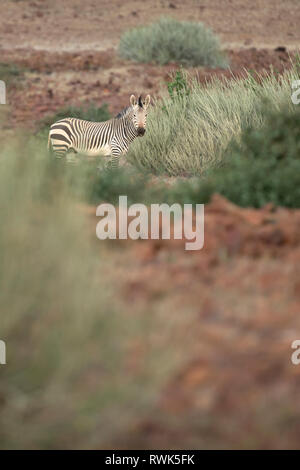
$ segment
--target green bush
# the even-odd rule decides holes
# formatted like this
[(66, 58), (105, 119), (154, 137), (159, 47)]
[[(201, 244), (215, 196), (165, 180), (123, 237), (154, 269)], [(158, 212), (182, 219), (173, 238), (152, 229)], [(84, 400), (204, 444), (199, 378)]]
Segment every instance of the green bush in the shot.
[(122, 35), (119, 46), (119, 53), (123, 58), (145, 63), (155, 63), (163, 65), (172, 62), (176, 62), (184, 65), (193, 66), (227, 67), (227, 61), (220, 49), (219, 41), (212, 31), (201, 23), (180, 21), (170, 18), (161, 18), (159, 21), (148, 26), (140, 27), (127, 32)]
[(265, 125), (260, 128), (251, 127), (244, 130), (239, 140), (235, 139), (229, 144), (222, 167), (212, 170), (203, 178), (195, 178), (177, 185), (173, 187), (169, 195), (172, 201), (178, 200), (193, 203), (205, 203), (209, 201), (212, 194), (217, 193), (222, 194), (237, 205), (244, 206), (262, 207), (267, 203), (271, 202), (278, 206), (284, 206), (293, 208), (300, 207), (300, 107), (294, 107), (293, 112), (287, 107), (280, 111), (270, 111), (268, 107), (263, 109), (266, 117)]
[(128, 203), (134, 203), (145, 199), (145, 185), (147, 181), (147, 175), (140, 173), (133, 169), (129, 170), (119, 169), (113, 171), (105, 168), (101, 171), (96, 171), (91, 175), (92, 181), (90, 185), (87, 189), (87, 196), (89, 201), (96, 203), (103, 200), (114, 204), (118, 204), (119, 195), (126, 195), (128, 198)]
[(248, 128), (243, 132), (240, 143), (235, 142), (229, 147), (227, 160), (228, 165), (224, 174), (218, 174), (216, 179), (217, 191), (227, 197), (238, 205), (260, 207), (270, 202), (280, 206), (295, 207), (300, 207), (300, 107), (295, 107), (293, 113), (287, 108), (278, 112), (266, 110), (266, 124), (260, 128)]
[(21, 67), (14, 64), (8, 63), (1, 63), (0, 61), (0, 80), (5, 81), (6, 85), (10, 84), (11, 85), (16, 83), (22, 79), (24, 75), (24, 71), (25, 69)]

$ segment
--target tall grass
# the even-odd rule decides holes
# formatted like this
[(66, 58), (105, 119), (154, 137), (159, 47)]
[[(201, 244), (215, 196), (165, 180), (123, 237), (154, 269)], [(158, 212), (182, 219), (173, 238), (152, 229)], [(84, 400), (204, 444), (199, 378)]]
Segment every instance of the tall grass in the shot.
[(223, 53), (221, 52), (219, 40), (211, 30), (203, 24), (194, 22), (180, 21), (170, 18), (161, 18), (159, 21), (148, 26), (139, 27), (124, 33), (121, 38), (119, 46), (119, 53), (123, 58), (145, 63), (155, 63), (163, 65), (172, 62), (176, 62), (184, 65), (195, 66), (199, 65), (215, 67), (227, 67), (228, 63)]
[(130, 148), (128, 157), (131, 162), (139, 167), (148, 169), (157, 173), (163, 172), (169, 175), (201, 175), (207, 170), (222, 164), (224, 154), (228, 145), (232, 138), (238, 138), (247, 126), (261, 127), (265, 120), (263, 103), (267, 100), (270, 110), (280, 110), (287, 106), (292, 111), (293, 105), (291, 99), (291, 82), (299, 77), (298, 70), (294, 68), (284, 73), (280, 78), (271, 73), (256, 79), (248, 72), (243, 79), (233, 78), (229, 80), (216, 78), (204, 86), (194, 78), (190, 79), (187, 73), (186, 78), (190, 83), (190, 92), (188, 96), (183, 96), (175, 100), (166, 95), (161, 101), (157, 101), (149, 114), (146, 133), (143, 139), (137, 139)]

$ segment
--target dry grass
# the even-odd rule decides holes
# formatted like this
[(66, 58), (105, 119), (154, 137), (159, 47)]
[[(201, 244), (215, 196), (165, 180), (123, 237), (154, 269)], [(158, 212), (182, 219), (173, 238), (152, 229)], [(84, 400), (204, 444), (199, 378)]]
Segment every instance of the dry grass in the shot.
[(288, 105), (291, 110), (294, 106), (291, 101), (291, 83), (299, 76), (296, 68), (286, 72), (279, 78), (273, 74), (269, 74), (256, 81), (250, 73), (243, 79), (214, 79), (204, 87), (195, 79), (189, 79), (188, 73), (185, 78), (190, 82), (191, 92), (188, 96), (173, 101), (166, 95), (161, 102), (156, 102), (148, 120), (147, 131), (143, 139), (137, 139), (131, 147), (128, 156), (129, 160), (138, 166), (156, 172), (164, 172), (170, 175), (202, 174), (207, 170), (221, 164), (228, 144), (232, 138), (238, 138), (243, 128), (247, 126), (261, 127), (264, 122), (263, 103), (267, 100), (271, 110), (279, 110)]

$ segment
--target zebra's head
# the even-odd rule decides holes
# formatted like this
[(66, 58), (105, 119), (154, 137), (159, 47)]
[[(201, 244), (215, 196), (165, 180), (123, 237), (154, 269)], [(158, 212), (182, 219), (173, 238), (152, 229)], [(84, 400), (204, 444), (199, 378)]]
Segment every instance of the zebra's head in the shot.
[(150, 95), (145, 96), (147, 97), (143, 101), (141, 96), (139, 96), (138, 101), (134, 95), (131, 95), (130, 100), (130, 104), (132, 108), (133, 111), (132, 116), (132, 120), (135, 128), (136, 128), (138, 136), (143, 136), (145, 132), (146, 128), (147, 110), (150, 103)]

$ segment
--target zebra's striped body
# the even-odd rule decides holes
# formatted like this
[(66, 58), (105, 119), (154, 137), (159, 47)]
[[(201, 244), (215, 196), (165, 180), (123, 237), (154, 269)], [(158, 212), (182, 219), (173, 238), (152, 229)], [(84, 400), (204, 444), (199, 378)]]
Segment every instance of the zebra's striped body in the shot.
[(50, 128), (48, 143), (48, 147), (50, 147), (50, 142), (54, 152), (57, 157), (63, 157), (69, 152), (78, 153), (89, 156), (112, 156), (112, 167), (118, 166), (119, 157), (127, 152), (130, 144), (136, 137), (144, 134), (146, 123), (146, 110), (150, 101), (149, 94), (143, 104), (140, 97), (138, 103), (133, 94), (130, 100), (131, 106), (127, 107), (117, 116), (109, 121), (101, 122), (92, 122), (74, 118), (66, 118), (56, 122)]

